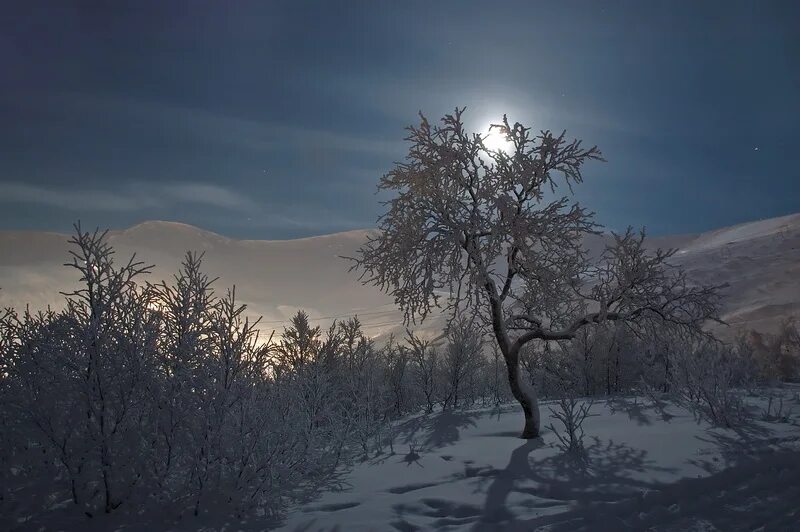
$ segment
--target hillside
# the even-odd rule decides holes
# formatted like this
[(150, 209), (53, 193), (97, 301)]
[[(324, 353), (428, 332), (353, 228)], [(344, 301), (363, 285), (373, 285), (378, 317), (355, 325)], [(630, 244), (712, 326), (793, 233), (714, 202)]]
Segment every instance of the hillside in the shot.
[[(374, 288), (362, 286), (342, 256), (352, 256), (367, 237), (366, 229), (301, 239), (278, 241), (232, 239), (188, 225), (173, 222), (151, 221), (123, 230), (109, 232), (109, 239), (120, 257), (127, 259), (134, 251), (140, 259), (156, 266), (150, 280), (170, 279), (186, 250), (203, 252), (206, 272), (221, 279), (215, 284), (220, 291), (235, 284), (240, 301), (248, 304), (251, 316), (263, 315), (263, 329), (281, 328), (297, 309), (305, 309), (324, 327), (334, 318), (358, 314), (370, 335), (375, 336), (401, 330), (401, 317), (391, 299)], [(788, 315), (800, 315), (800, 214), (788, 216), (742, 224), (695, 235), (664, 236), (650, 239), (649, 246), (679, 249), (672, 261), (686, 268), (692, 278), (702, 283), (728, 283), (723, 316), (733, 327), (717, 329), (728, 338), (741, 327), (770, 332)], [(77, 280), (74, 270), (63, 266), (68, 258), (68, 235), (45, 232), (19, 231), (0, 231), (0, 305), (22, 308), (28, 303), (34, 309), (60, 305), (64, 298), (58, 293), (74, 287)], [(443, 319), (434, 317), (423, 327), (431, 334), (437, 333)], [(586, 245), (595, 252), (603, 247), (606, 237), (597, 237)]]

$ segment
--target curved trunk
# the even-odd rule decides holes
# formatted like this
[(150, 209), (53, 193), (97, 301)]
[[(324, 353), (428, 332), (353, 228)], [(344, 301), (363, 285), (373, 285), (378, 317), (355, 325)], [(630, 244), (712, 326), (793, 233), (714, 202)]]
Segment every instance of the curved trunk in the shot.
[(540, 415), (538, 402), (534, 388), (526, 381), (522, 378), (517, 357), (510, 357), (506, 360), (508, 371), (509, 384), (513, 396), (520, 404), (523, 410), (525, 423), (523, 431), (520, 437), (524, 439), (531, 439), (539, 437), (540, 433)]
[(540, 431), (540, 416), (538, 402), (534, 388), (520, 377), (519, 354), (520, 344), (511, 342), (504, 324), (504, 320), (501, 302), (497, 296), (493, 281), (487, 280), (486, 285), (492, 316), (493, 331), (501, 352), (506, 363), (510, 388), (514, 397), (522, 406), (525, 422), (524, 428), (520, 437), (524, 439), (531, 439), (539, 437)]

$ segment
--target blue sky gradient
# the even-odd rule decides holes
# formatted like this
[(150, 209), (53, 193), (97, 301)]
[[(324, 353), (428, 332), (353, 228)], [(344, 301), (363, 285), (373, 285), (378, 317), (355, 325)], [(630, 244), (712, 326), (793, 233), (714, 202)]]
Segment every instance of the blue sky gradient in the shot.
[(404, 127), (416, 122), (419, 109), (432, 119), (463, 105), (471, 124), (478, 130), (505, 114), (537, 129), (562, 130), (600, 148), (609, 162), (589, 165), (576, 195), (607, 227), (646, 226), (650, 234), (685, 233), (800, 211), (800, 2), (572, 2), (432, 2), (428, 1), (254, 2), (78, 2), (58, 1), (4, 5), (0, 23), (0, 228), (68, 231), (73, 221), (119, 229), (151, 218), (181, 221), (234, 237), (267, 239), (292, 238), (372, 226), (382, 210), (375, 189), (378, 177), (406, 154)]

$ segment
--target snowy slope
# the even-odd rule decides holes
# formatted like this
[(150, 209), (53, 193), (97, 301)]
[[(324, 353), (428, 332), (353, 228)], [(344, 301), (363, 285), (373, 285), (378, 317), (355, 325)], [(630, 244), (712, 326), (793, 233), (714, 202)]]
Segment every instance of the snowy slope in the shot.
[[(352, 256), (366, 237), (367, 231), (354, 231), (304, 239), (280, 241), (259, 241), (235, 240), (185, 224), (158, 221), (144, 223), (122, 231), (110, 231), (109, 238), (120, 260), (127, 260), (134, 252), (144, 263), (157, 265), (149, 281), (171, 280), (185, 252), (190, 250), (204, 253), (204, 269), (212, 277), (221, 277), (214, 286), (221, 292), (235, 284), (238, 299), (248, 305), (251, 316), (263, 316), (262, 328), (268, 332), (274, 328), (280, 329), (298, 309), (305, 309), (313, 318), (359, 314), (370, 335), (378, 335), (396, 327), (402, 318), (389, 297), (370, 287), (363, 287), (348, 269), (350, 264), (339, 256)], [(68, 235), (49, 233), (0, 231), (0, 305), (22, 307), (29, 302), (32, 308), (42, 308), (48, 305), (59, 307), (63, 299), (58, 292), (75, 287), (78, 277), (73, 269), (62, 266), (68, 259)], [(332, 318), (316, 322), (324, 326), (331, 323)]]
[(800, 317), (800, 214), (739, 225), (702, 234), (684, 244), (672, 261), (684, 267), (695, 280), (706, 283), (728, 283), (723, 318), (731, 327), (727, 331), (723, 328), (718, 328), (720, 332), (730, 335), (733, 330), (743, 327), (766, 331), (774, 331), (782, 320), (791, 315)]
[[(734, 430), (709, 427), (683, 409), (667, 403), (658, 408), (644, 398), (620, 398), (596, 402), (584, 424), (586, 460), (575, 460), (557, 448), (551, 428), (545, 428), (540, 439), (526, 441), (517, 438), (523, 421), (517, 406), (441, 413), (407, 418), (396, 423), (393, 453), (387, 445), (384, 453), (340, 472), (336, 489), (292, 508), (282, 522), (251, 516), (243, 518), (211, 509), (199, 517), (172, 512), (99, 514), (88, 520), (71, 509), (71, 499), (46, 501), (53, 511), (38, 515), (0, 515), (0, 528), (21, 531), (55, 531), (68, 530), (136, 532), (144, 530), (171, 532), (263, 531), (276, 529), (287, 532), (527, 531), (633, 531), (672, 532), (795, 531), (800, 529), (800, 451), (799, 386), (776, 391), (785, 397), (785, 405), (796, 412), (790, 423), (749, 421)], [(756, 420), (766, 401), (760, 398), (747, 398)], [(558, 425), (547, 411), (551, 403), (543, 401), (543, 426)], [(408, 453), (412, 444), (417, 453)]]
[[(672, 405), (658, 411), (644, 400), (616, 400), (610, 403), (597, 403), (585, 424), (588, 460), (583, 464), (569, 458), (553, 445), (556, 439), (548, 428), (541, 440), (525, 441), (515, 438), (521, 426), (521, 416), (515, 407), (498, 413), (487, 410), (439, 414), (408, 420), (400, 426), (393, 453), (359, 465), (346, 477), (345, 488), (292, 511), (281, 530), (294, 531), (533, 530), (751, 530), (767, 524), (765, 530), (791, 530), (800, 523), (800, 509), (796, 502), (800, 492), (800, 426), (758, 422), (737, 433), (699, 423), (686, 411)], [(421, 448), (417, 456), (408, 456), (410, 442)]]
[[(173, 222), (147, 222), (122, 231), (112, 231), (109, 239), (123, 259), (135, 252), (143, 261), (157, 265), (151, 280), (170, 279), (186, 249), (205, 252), (206, 271), (212, 276), (220, 276), (217, 287), (221, 290), (235, 284), (239, 298), (250, 306), (251, 315), (264, 315), (263, 329), (281, 328), (298, 308), (304, 308), (315, 318), (358, 314), (372, 336), (402, 329), (398, 324), (401, 318), (391, 299), (374, 288), (362, 286), (341, 256), (352, 256), (365, 239), (368, 231), (362, 230), (287, 241), (235, 240), (187, 225)], [(696, 235), (665, 236), (650, 239), (650, 247), (679, 248), (672, 262), (683, 265), (697, 281), (709, 283), (729, 283), (723, 317), (735, 327), (719, 329), (722, 334), (732, 336), (738, 327), (751, 327), (771, 332), (785, 316), (800, 314), (800, 213), (790, 216), (748, 223)], [(62, 266), (68, 257), (67, 235), (41, 232), (0, 231), (0, 305), (22, 307), (29, 302), (33, 309), (59, 305), (62, 300), (57, 291), (72, 288), (77, 279), (73, 270)], [(587, 246), (597, 254), (608, 240), (606, 236), (587, 240)], [(426, 323), (425, 328), (433, 336), (443, 323), (441, 318)], [(316, 323), (326, 326), (332, 319), (319, 319)]]

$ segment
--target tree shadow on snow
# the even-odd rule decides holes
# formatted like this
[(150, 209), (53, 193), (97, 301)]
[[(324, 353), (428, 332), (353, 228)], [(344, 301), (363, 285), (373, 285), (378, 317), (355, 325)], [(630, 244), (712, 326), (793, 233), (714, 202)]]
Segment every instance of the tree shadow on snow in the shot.
[(766, 530), (795, 530), (800, 520), (800, 508), (797, 503), (800, 498), (800, 452), (785, 449), (762, 453), (739, 460), (738, 464), (704, 478), (689, 478), (667, 485), (655, 486), (650, 490), (613, 503), (603, 503), (575, 508), (566, 513), (534, 519), (519, 523), (512, 530), (534, 530), (545, 526), (549, 531), (642, 530), (654, 531), (713, 530), (737, 531)]
[(538, 458), (536, 451), (545, 445), (541, 439), (525, 441), (511, 452), (506, 466), (501, 469), (465, 461), (465, 469), (444, 482), (474, 481), (475, 493), (485, 493), (483, 505), (468, 504), (463, 501), (435, 498), (423, 498), (394, 506), (395, 520), (390, 525), (401, 531), (421, 530), (413, 519), (425, 518), (425, 529), (471, 528), (476, 531), (508, 530), (519, 531), (546, 529), (550, 531), (643, 530), (663, 531), (694, 530), (751, 530), (765, 524), (767, 530), (790, 530), (800, 519), (800, 509), (795, 502), (800, 499), (800, 440), (795, 434), (774, 437), (763, 427), (756, 433), (754, 426), (738, 432), (711, 428), (701, 439), (709, 444), (712, 457), (721, 456), (723, 461), (706, 463), (710, 476), (683, 479), (672, 484), (647, 480), (655, 472), (677, 473), (676, 469), (657, 466), (645, 451), (620, 443), (592, 438), (583, 455), (559, 454)]
[[(797, 435), (773, 437), (763, 428), (755, 436), (753, 426), (743, 432), (711, 430), (699, 439), (708, 443), (721, 454), (723, 462), (692, 462), (713, 473), (706, 477), (686, 478), (670, 484), (635, 481), (625, 477), (625, 471), (642, 471), (655, 469), (646, 459), (644, 452), (612, 444), (600, 446), (598, 440), (589, 450), (591, 463), (585, 471), (564, 455), (530, 464), (533, 477), (541, 487), (531, 493), (540, 496), (550, 476), (550, 495), (570, 505), (568, 511), (517, 521), (511, 516), (503, 528), (509, 530), (535, 530), (543, 527), (550, 531), (641, 530), (655, 531), (706, 530), (792, 530), (800, 521), (800, 507), (796, 504), (800, 497), (800, 452)], [(572, 482), (564, 483), (565, 473), (572, 476)], [(490, 530), (481, 523), (475, 530)], [(498, 503), (487, 496), (487, 510), (491, 502)]]
[(437, 449), (457, 442), (460, 438), (460, 433), (464, 428), (475, 427), (477, 418), (487, 415), (487, 412), (451, 411), (443, 411), (437, 413), (415, 417), (399, 425), (397, 429), (397, 439), (402, 444), (408, 444), (415, 443), (420, 449), (429, 450)]
[[(705, 443), (716, 452), (711, 451), (711, 459), (703, 459), (691, 460), (690, 463), (699, 467), (710, 473), (717, 473), (721, 468), (735, 467), (754, 457), (779, 450), (793, 449), (799, 439), (796, 433), (782, 436), (775, 436), (773, 432), (753, 421), (747, 426), (734, 429), (711, 429), (696, 438)], [(721, 457), (721, 462), (717, 457), (717, 451)]]
[[(619, 412), (627, 414), (628, 418), (641, 426), (649, 425), (653, 424), (652, 418), (655, 417), (659, 420), (668, 423), (672, 421), (675, 417), (682, 415), (689, 415), (689, 412), (681, 412), (682, 409), (669, 400), (645, 398), (637, 396), (613, 396), (606, 399), (605, 403), (611, 414), (615, 414)], [(674, 409), (678, 409), (678, 413), (668, 411), (669, 406)]]
[(647, 412), (648, 406), (642, 403), (642, 399), (637, 397), (629, 398), (631, 397), (618, 396), (616, 397), (610, 397), (606, 400), (606, 404), (611, 414), (615, 414), (618, 412), (623, 412), (628, 415), (629, 419), (641, 426), (653, 424)]
[[(415, 515), (434, 519), (425, 526), (436, 529), (470, 526), (477, 531), (512, 530), (535, 530), (535, 526), (514, 514), (513, 506), (508, 503), (512, 495), (525, 497), (526, 515), (533, 509), (545, 514), (555, 511), (560, 515), (576, 508), (588, 508), (600, 503), (620, 501), (652, 488), (652, 484), (629, 477), (629, 473), (651, 471), (671, 471), (657, 466), (647, 458), (646, 452), (612, 441), (602, 442), (596, 437), (581, 456), (561, 453), (536, 460), (531, 454), (545, 446), (541, 438), (526, 441), (512, 451), (507, 466), (501, 470), (488, 466), (477, 466), (471, 461), (465, 461), (465, 471), (444, 482), (456, 482), (475, 478), (475, 490), (486, 494), (483, 505), (477, 506), (444, 499), (423, 499), (394, 506), (396, 520), (392, 524), (398, 531), (418, 530), (411, 520)], [(541, 521), (542, 526), (551, 521)]]
[(650, 484), (627, 476), (632, 472), (663, 471), (668, 469), (658, 467), (646, 457), (646, 452), (612, 441), (602, 442), (595, 437), (582, 456), (564, 453), (533, 461), (529, 455), (534, 450), (544, 446), (540, 439), (528, 441), (513, 451), (508, 464), (503, 470), (487, 471), (481, 475), (489, 484), (482, 514), (473, 530), (532, 530), (529, 522), (520, 521), (508, 506), (508, 497), (514, 493), (532, 496), (529, 508), (539, 508), (544, 514), (549, 509), (557, 507), (584, 507), (601, 502), (617, 501), (649, 488)]

